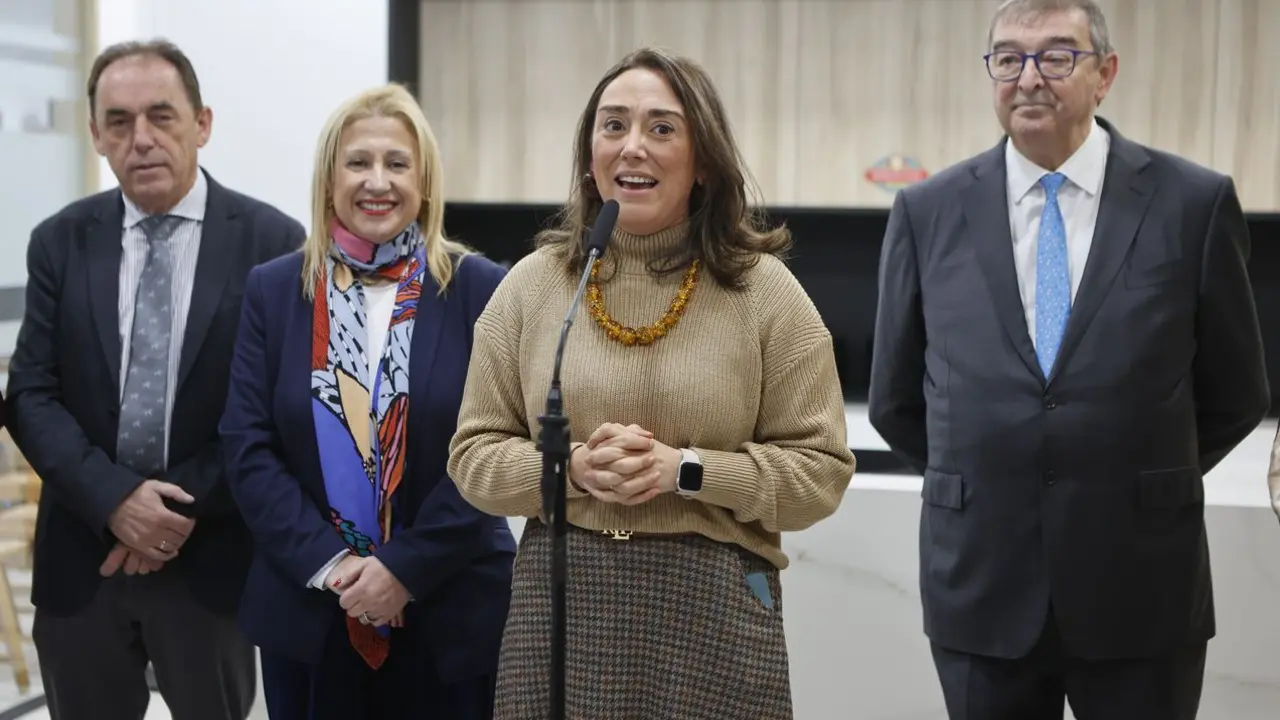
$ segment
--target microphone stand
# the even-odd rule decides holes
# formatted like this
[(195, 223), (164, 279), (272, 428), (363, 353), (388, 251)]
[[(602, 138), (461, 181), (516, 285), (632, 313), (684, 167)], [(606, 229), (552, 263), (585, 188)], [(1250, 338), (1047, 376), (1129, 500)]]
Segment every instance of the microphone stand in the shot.
[(565, 662), (567, 638), (566, 582), (567, 566), (566, 488), (570, 452), (569, 419), (563, 415), (563, 398), (561, 388), (561, 366), (569, 332), (585, 291), (593, 264), (601, 254), (599, 249), (591, 248), (585, 268), (559, 337), (550, 389), (547, 397), (545, 413), (539, 417), (540, 427), (538, 447), (542, 454), (541, 494), (544, 514), (549, 520), (552, 542), (551, 571), (551, 610), (552, 624), (550, 680), (550, 720), (565, 720)]

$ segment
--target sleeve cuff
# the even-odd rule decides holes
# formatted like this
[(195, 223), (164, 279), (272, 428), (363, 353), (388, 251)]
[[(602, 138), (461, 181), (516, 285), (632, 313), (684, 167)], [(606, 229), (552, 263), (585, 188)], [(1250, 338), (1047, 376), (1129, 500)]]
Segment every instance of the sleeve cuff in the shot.
[(760, 469), (748, 453), (690, 448), (698, 455), (703, 467), (703, 485), (696, 498), (706, 503), (734, 510), (753, 507), (759, 504), (761, 499), (761, 484), (765, 479), (761, 477)]
[(110, 518), (115, 511), (146, 479), (119, 466), (113, 466), (113, 472), (99, 477), (97, 483), (89, 483), (89, 489), (92, 494), (91, 500), (88, 506), (89, 522), (105, 537), (109, 530)]
[(339, 563), (343, 559), (349, 554), (349, 551), (344, 549), (328, 561), (308, 582), (308, 587), (321, 590), (327, 589), (327, 580), (329, 575), (332, 571)]

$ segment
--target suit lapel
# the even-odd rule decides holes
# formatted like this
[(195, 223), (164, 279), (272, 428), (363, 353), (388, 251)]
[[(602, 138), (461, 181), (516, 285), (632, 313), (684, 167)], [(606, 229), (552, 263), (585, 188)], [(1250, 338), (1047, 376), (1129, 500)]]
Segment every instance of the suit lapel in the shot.
[[(439, 343), (448, 308), (448, 299), (438, 295), (438, 288), (428, 269), (423, 272), (422, 288), (418, 303), (411, 342), (410, 373), (411, 397), (425, 399), (428, 395), (431, 377), (439, 348)], [(409, 423), (419, 426), (426, 417), (423, 413), (428, 409), (429, 403), (421, 401), (417, 403), (410, 402)]]
[(1108, 125), (1104, 125), (1112, 138), (1094, 236), (1080, 285), (1073, 303), (1068, 323), (1050, 379), (1058, 375), (1079, 343), (1088, 325), (1096, 314), (1125, 259), (1148, 209), (1154, 190), (1154, 180), (1142, 173), (1150, 159), (1140, 147), (1122, 137)]
[(120, 382), (121, 345), (119, 311), (119, 282), (123, 235), (123, 202), (118, 191), (109, 195), (96, 218), (96, 223), (89, 228), (86, 239), (88, 257), (90, 310), (109, 373), (114, 383), (115, 397), (119, 398)]
[(963, 192), (962, 202), (966, 227), (995, 306), (996, 314), (1021, 360), (1038, 379), (1044, 380), (1027, 327), (1024, 308), (1019, 290), (1013, 254), (1013, 244), (1008, 211), (1006, 176), (1003, 159), (1003, 142), (977, 158), (973, 169), (977, 180)]
[[(280, 325), (286, 329), (280, 348), (278, 377), (285, 395), (283, 404), (290, 409), (288, 417), (306, 419), (300, 422), (289, 423), (281, 432), (288, 435), (286, 446), (298, 442), (298, 452), (296, 456), (302, 465), (296, 474), (300, 481), (308, 486), (327, 508), (329, 503), (323, 479), (314, 418), (314, 400), (312, 396), (312, 356), (314, 305), (302, 298), (299, 279), (288, 285), (286, 302), (291, 309), (289, 317)], [(283, 298), (276, 290), (267, 290), (264, 298), (269, 305)], [(301, 408), (301, 412), (294, 414), (294, 407)], [(268, 306), (265, 312), (273, 312)]]
[(220, 304), (233, 262), (236, 257), (241, 236), (241, 220), (228, 201), (228, 195), (212, 178), (208, 178), (208, 196), (187, 320), (184, 332), (178, 379), (178, 389), (182, 386), (189, 375)]

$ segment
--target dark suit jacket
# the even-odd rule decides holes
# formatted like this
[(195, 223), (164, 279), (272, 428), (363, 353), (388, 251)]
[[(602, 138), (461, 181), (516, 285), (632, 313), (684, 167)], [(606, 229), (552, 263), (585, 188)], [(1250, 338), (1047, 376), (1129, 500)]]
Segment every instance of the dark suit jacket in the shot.
[[(318, 663), (335, 613), (341, 612), (336, 594), (306, 587), (312, 575), (346, 546), (330, 522), (314, 427), (311, 392), (312, 302), (303, 297), (300, 276), (303, 256), (297, 253), (256, 268), (250, 277), (232, 371), (232, 387), (221, 429), (228, 455), (231, 488), (257, 541), (240, 617), (249, 639), (263, 649), (310, 663)], [(429, 274), (425, 277), (410, 352), (410, 392), (405, 475), (392, 512), (414, 520), (374, 553), (415, 598), (406, 608), (406, 627), (420, 633), (434, 655), (445, 683), (496, 672), (497, 656), (509, 603), (515, 543), (506, 520), (482, 514), (464, 501), (447, 475), (448, 444), (455, 430), (470, 355), (473, 325), (506, 271), (478, 254), (463, 259), (445, 296), (440, 296)]]
[[(121, 345), (117, 306), (124, 206), (119, 189), (113, 189), (73, 203), (35, 228), (28, 248), (26, 306), (9, 373), (10, 426), (16, 443), (43, 481), (35, 539), (32, 602), (54, 615), (74, 614), (91, 600), (102, 579), (97, 570), (116, 541), (107, 527), (108, 516), (145, 478), (115, 463), (118, 424)], [(172, 415), (168, 468), (161, 479), (178, 485), (196, 498), (195, 506), (171, 505), (175, 510), (197, 518), (196, 527), (171, 565), (184, 574), (195, 597), (212, 611), (233, 616), (247, 568), (251, 539), (228, 492), (217, 426), (225, 401), (231, 355), (245, 280), (251, 267), (299, 247), (305, 233), (301, 225), (270, 206), (224, 188), (209, 177), (206, 209)]]
[(1257, 425), (1270, 405), (1259, 326), (1246, 266), (1251, 244), (1232, 180), (1186, 161), (1127, 141), (1102, 119), (1112, 138), (1094, 240), (1055, 366), (1045, 379), (1036, 360), (1017, 287), (1008, 214), (1003, 144), (900, 193), (894, 202), (883, 251), (869, 403), (870, 421), (892, 447), (924, 474), (920, 545), (920, 579), (926, 632), (934, 642), (959, 651), (1002, 657), (1020, 657), (1039, 639), (1050, 604), (1068, 650), (1088, 659), (1150, 656), (1184, 643), (1204, 641), (1215, 633), (1202, 477)]

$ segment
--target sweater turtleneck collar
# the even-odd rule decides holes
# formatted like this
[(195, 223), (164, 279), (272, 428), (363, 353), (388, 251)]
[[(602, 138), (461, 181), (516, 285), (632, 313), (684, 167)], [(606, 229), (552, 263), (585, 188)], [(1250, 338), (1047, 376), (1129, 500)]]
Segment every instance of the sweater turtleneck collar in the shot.
[(684, 247), (689, 230), (688, 220), (671, 227), (648, 235), (635, 235), (617, 228), (613, 231), (610, 245), (606, 257), (611, 257), (616, 265), (618, 272), (626, 274), (639, 274), (646, 273), (650, 263), (657, 259), (677, 253)]

